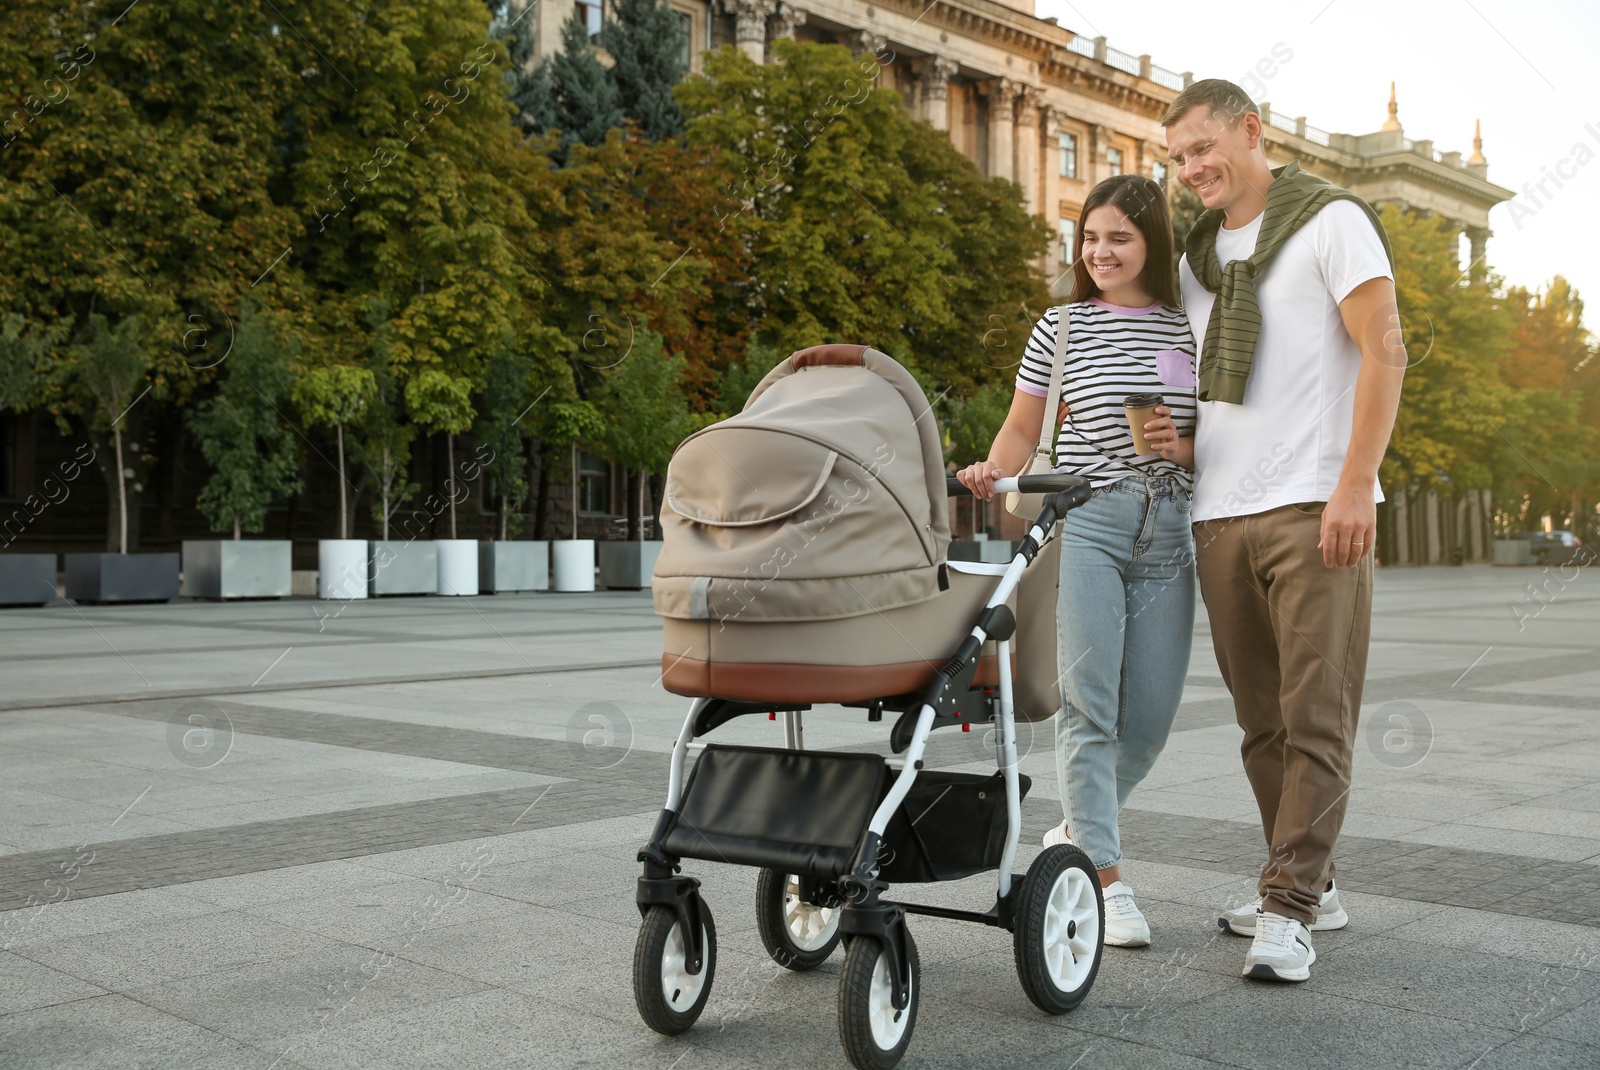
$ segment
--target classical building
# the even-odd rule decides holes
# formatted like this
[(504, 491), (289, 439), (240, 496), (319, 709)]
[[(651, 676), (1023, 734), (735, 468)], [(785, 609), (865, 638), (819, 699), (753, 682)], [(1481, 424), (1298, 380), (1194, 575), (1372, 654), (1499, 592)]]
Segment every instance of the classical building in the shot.
[[(767, 60), (771, 42), (778, 38), (840, 44), (879, 57), (879, 83), (900, 93), (906, 109), (944, 131), (984, 174), (1011, 179), (1021, 187), (1028, 205), (1053, 227), (1059, 239), (1042, 267), (1057, 294), (1068, 288), (1074, 231), (1086, 193), (1101, 179), (1123, 172), (1144, 173), (1166, 186), (1168, 171), (1161, 115), (1195, 74), (1162, 68), (1148, 55), (1130, 54), (1034, 15), (1033, 0), (669, 0), (689, 31), (689, 70), (699, 72), (704, 50), (733, 44), (759, 63)], [(1474, 130), (1471, 155), (1436, 150), (1433, 141), (1405, 137), (1392, 83), (1386, 119), (1374, 133), (1333, 133), (1271, 106), (1270, 82), (1294, 53), (1281, 43), (1236, 81), (1257, 100), (1268, 131), (1266, 154), (1275, 164), (1297, 159), (1306, 170), (1357, 193), (1369, 202), (1429, 211), (1450, 222), (1465, 238), (1467, 263), (1483, 262), (1489, 233), (1489, 210), (1515, 193), (1489, 181), (1480, 130)], [(1389, 488), (1389, 501), (1380, 511), (1380, 557), (1387, 563), (1425, 563), (1490, 557), (1491, 503), (1487, 490), (1448, 501), (1416, 488)], [(971, 503), (955, 515), (957, 531), (984, 529), (1004, 539), (1021, 536), (1022, 522), (996, 509), (970, 513)], [(555, 49), (572, 0), (543, 0), (538, 9), (541, 54)], [(601, 0), (578, 0), (594, 33), (605, 16)]]
[[(954, 144), (987, 175), (1009, 178), (1021, 186), (1028, 204), (1053, 226), (1061, 239), (1045, 271), (1058, 282), (1065, 273), (1074, 228), (1086, 193), (1101, 179), (1123, 172), (1144, 173), (1166, 184), (1166, 144), (1159, 120), (1174, 98), (1195, 76), (1157, 66), (1149, 55), (1133, 55), (1034, 15), (1033, 0), (718, 0), (670, 0), (687, 30), (689, 68), (698, 73), (704, 50), (733, 44), (761, 63), (777, 37), (838, 44), (879, 56), (881, 84), (899, 92), (909, 112), (948, 132)], [(1393, 203), (1437, 213), (1457, 225), (1469, 241), (1471, 260), (1482, 260), (1489, 233), (1488, 210), (1515, 192), (1490, 183), (1477, 132), (1471, 156), (1435, 150), (1433, 141), (1405, 138), (1392, 85), (1387, 119), (1378, 131), (1361, 135), (1333, 133), (1308, 125), (1306, 118), (1274, 112), (1269, 98), (1258, 101), (1268, 128), (1267, 154), (1275, 163), (1297, 158), (1307, 170), (1359, 194), (1374, 204)], [(605, 17), (601, 0), (542, 0), (535, 12), (541, 54), (559, 49), (559, 29), (577, 1), (593, 33)], [(1256, 97), (1268, 96), (1271, 79), (1293, 53), (1281, 44), (1237, 82)]]

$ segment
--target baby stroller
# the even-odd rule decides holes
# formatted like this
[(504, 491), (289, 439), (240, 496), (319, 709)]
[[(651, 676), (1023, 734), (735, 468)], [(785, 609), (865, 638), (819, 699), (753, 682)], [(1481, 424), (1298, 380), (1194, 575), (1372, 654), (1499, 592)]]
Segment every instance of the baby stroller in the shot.
[[(1056, 522), (1091, 493), (1078, 476), (1046, 475), (999, 481), (998, 488), (1040, 495), (1036, 520), (1009, 565), (948, 563), (948, 495), (969, 493), (944, 473), (938, 426), (915, 379), (887, 355), (862, 346), (828, 345), (801, 351), (778, 365), (760, 383), (739, 415), (695, 433), (677, 449), (668, 471), (653, 595), (664, 625), (663, 685), (694, 700), (672, 751), (666, 803), (640, 860), (637, 902), (643, 918), (632, 965), (635, 1002), (646, 1024), (668, 1036), (690, 1029), (708, 1002), (716, 970), (716, 928), (696, 878), (679, 873), (684, 858), (757, 866), (757, 927), (771, 957), (793, 971), (815, 968), (847, 941), (838, 991), (839, 1036), (857, 1068), (893, 1068), (910, 1045), (922, 978), (908, 913), (974, 922), (1011, 931), (1022, 989), (1040, 1010), (1059, 1015), (1076, 1007), (1094, 983), (1103, 946), (1103, 908), (1094, 867), (1075, 846), (1048, 847), (1021, 878), (1012, 872), (1029, 778), (1018, 772), (1015, 721), (1048, 719), (1059, 705), (1055, 666)], [(804, 748), (802, 713), (823, 702), (863, 709), (871, 723), (893, 713), (889, 756)], [(998, 771), (984, 775), (926, 768), (926, 747), (935, 729), (991, 723)], [(890, 884), (955, 880), (998, 869), (997, 901), (984, 912), (889, 900)], [(734, 718), (757, 714), (782, 723), (782, 748), (696, 743)]]

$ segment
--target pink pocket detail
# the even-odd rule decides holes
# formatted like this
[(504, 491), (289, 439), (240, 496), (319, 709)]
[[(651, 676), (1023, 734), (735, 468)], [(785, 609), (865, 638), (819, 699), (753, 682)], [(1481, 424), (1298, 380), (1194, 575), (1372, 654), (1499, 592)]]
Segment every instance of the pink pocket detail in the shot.
[(1158, 377), (1164, 385), (1182, 388), (1194, 388), (1196, 383), (1191, 354), (1175, 350), (1165, 350), (1156, 352), (1155, 357)]

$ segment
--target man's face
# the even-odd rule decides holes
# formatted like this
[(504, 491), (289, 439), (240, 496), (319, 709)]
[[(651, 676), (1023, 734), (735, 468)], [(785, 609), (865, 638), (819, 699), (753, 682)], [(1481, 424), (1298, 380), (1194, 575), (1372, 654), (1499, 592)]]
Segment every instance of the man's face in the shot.
[(1245, 192), (1251, 152), (1260, 132), (1260, 117), (1247, 113), (1232, 127), (1208, 105), (1201, 105), (1191, 109), (1167, 130), (1169, 153), (1182, 181), (1194, 189), (1206, 208), (1226, 211)]

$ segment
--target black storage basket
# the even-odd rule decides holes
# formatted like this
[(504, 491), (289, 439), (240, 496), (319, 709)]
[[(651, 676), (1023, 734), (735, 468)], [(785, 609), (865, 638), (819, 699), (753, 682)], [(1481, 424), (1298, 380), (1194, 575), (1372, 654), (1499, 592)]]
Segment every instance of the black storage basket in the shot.
[[(1004, 777), (1000, 772), (987, 775), (926, 769), (920, 773), (907, 796), (885, 830), (879, 863), (881, 878), (890, 883), (918, 883), (955, 880), (998, 867), (1004, 847), (1007, 825)], [(1019, 773), (1019, 797), (1025, 796), (1031, 784), (1030, 778)]]
[[(677, 819), (663, 840), (663, 849), (671, 856), (755, 866), (826, 879), (847, 874), (867, 825), (896, 776), (880, 755), (714, 745), (706, 746), (686, 782)], [(1006, 832), (1004, 780), (1000, 773), (990, 775), (924, 770), (886, 829), (879, 861), (882, 878), (894, 884), (954, 880), (998, 866)], [(1030, 778), (1019, 775), (1021, 793), (1026, 794)]]

